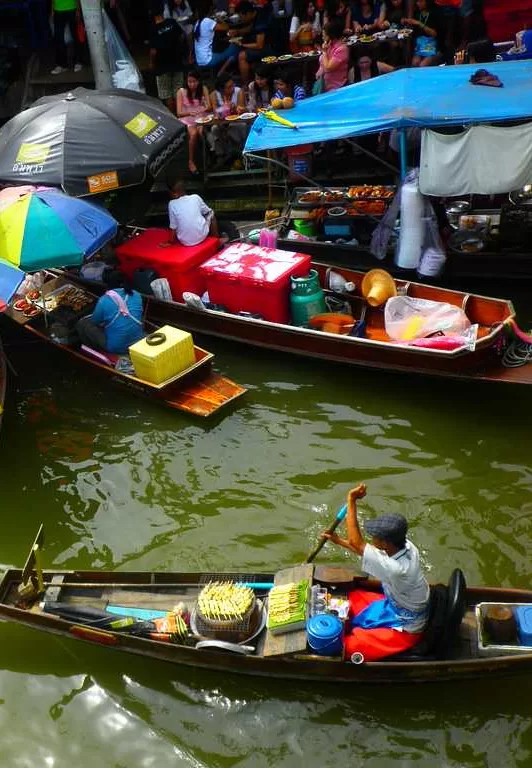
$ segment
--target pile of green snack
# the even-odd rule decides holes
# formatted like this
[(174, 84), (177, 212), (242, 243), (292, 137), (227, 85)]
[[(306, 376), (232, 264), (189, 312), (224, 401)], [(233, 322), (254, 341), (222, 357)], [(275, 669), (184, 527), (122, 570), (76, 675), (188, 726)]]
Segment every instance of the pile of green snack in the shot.
[(303, 580), (298, 582), (275, 586), (271, 589), (268, 599), (268, 614), (267, 627), (274, 634), (294, 631), (305, 628), (307, 619), (307, 607), (309, 591), (309, 580)]

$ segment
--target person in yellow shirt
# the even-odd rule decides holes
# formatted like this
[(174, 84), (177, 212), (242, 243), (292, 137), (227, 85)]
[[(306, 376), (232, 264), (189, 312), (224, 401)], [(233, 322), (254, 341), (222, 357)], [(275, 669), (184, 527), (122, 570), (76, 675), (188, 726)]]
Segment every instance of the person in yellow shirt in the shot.
[(58, 75), (67, 70), (67, 50), (64, 39), (66, 26), (68, 26), (73, 40), (74, 50), (74, 71), (78, 72), (82, 69), (80, 45), (77, 34), (77, 24), (80, 17), (80, 10), (78, 4), (78, 0), (53, 0), (52, 5), (52, 9), (54, 29), (54, 38), (56, 57), (56, 65), (51, 72), (52, 75)]

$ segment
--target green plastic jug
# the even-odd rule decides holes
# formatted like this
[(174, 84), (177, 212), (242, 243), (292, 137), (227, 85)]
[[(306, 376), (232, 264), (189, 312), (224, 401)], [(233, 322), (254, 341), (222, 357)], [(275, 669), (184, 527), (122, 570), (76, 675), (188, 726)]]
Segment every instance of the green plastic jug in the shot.
[(319, 279), (317, 271), (312, 269), (307, 277), (291, 277), (291, 289), (290, 300), (292, 324), (297, 326), (308, 327), (310, 318), (327, 311), (327, 307), (325, 303), (324, 293), (319, 283)]

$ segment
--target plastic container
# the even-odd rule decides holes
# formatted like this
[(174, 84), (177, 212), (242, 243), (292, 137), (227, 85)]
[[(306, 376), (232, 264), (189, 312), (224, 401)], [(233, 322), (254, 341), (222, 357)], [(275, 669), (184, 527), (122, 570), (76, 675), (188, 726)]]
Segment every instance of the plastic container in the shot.
[(137, 377), (154, 384), (159, 384), (175, 376), (193, 365), (196, 361), (193, 340), (191, 334), (168, 325), (162, 327), (156, 332), (129, 347), (129, 352)]
[(183, 246), (178, 244), (161, 247), (161, 243), (168, 243), (170, 230), (161, 228), (152, 228), (146, 230), (137, 237), (132, 238), (116, 248), (116, 254), (122, 271), (131, 279), (136, 269), (152, 267), (158, 274), (160, 278), (167, 278), (172, 294), (172, 298), (176, 301), (182, 301), (183, 292), (192, 292), (201, 296), (205, 290), (205, 278), (198, 268), (202, 263), (210, 258), (219, 248), (219, 239), (210, 237), (196, 246)]
[(310, 270), (309, 274), (303, 277), (291, 277), (290, 283), (291, 285), (290, 302), (291, 318), (294, 325), (303, 327), (307, 326), (311, 317), (327, 312), (327, 308), (324, 293), (319, 283), (318, 273), (314, 270)]
[(517, 623), (517, 631), (520, 644), (526, 646), (532, 646), (532, 605), (528, 606), (521, 606), (515, 609), (515, 616)]
[(311, 178), (313, 169), (312, 158), (312, 143), (289, 148), (286, 151), (288, 161), (289, 173), (289, 180), (296, 181), (306, 180), (301, 175)]
[(290, 277), (307, 275), (310, 269), (311, 255), (266, 248), (246, 243), (234, 243), (203, 264), (200, 268), (204, 276), (211, 303), (223, 306), (229, 311), (235, 313), (244, 312), (257, 313), (263, 318), (272, 322), (288, 323), (290, 318)]
[(317, 230), (316, 225), (314, 221), (309, 219), (294, 219), (294, 227), (297, 232), (308, 237), (316, 236)]
[(317, 614), (309, 619), (307, 626), (307, 637), (308, 645), (315, 654), (326, 656), (337, 656), (342, 654), (343, 648), (343, 623), (339, 618), (330, 614)]
[(259, 241), (259, 246), (271, 248), (275, 249), (277, 245), (277, 239), (278, 233), (276, 229), (264, 228), (260, 230)]

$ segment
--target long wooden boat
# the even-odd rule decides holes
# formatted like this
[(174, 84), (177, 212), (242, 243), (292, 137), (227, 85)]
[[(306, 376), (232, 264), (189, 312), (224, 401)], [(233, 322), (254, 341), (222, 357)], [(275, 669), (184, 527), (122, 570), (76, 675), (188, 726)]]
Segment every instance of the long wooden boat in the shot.
[[(495, 604), (506, 611), (532, 604), (532, 590), (466, 587), (461, 571), (455, 570), (447, 588), (442, 585), (432, 588), (433, 600), (436, 593), (444, 596), (444, 610), (437, 625), (432, 610), (426, 644), (410, 653), (377, 662), (352, 663), (344, 659), (340, 649), (332, 656), (320, 655), (308, 647), (306, 627), (282, 634), (273, 634), (267, 626), (269, 586), (307, 580), (309, 584), (324, 587), (337, 598), (342, 598), (358, 586), (380, 592), (379, 582), (356, 576), (351, 569), (302, 565), (271, 573), (234, 572), (225, 574), (169, 572), (41, 571), (40, 538), (34, 545), (24, 569), (7, 569), (0, 583), (0, 618), (66, 637), (75, 638), (144, 656), (189, 666), (274, 678), (346, 682), (382, 683), (431, 682), (516, 673), (532, 668), (532, 647), (519, 646), (517, 640), (507, 645), (491, 645), (484, 637), (484, 613), (486, 605)], [(247, 584), (255, 591), (258, 620), (230, 641), (224, 639), (224, 631), (199, 629), (194, 618), (200, 591), (209, 581), (222, 579)], [(186, 632), (178, 636), (151, 632), (154, 616), (171, 614), (177, 603), (188, 621)]]
[[(202, 417), (210, 416), (245, 393), (245, 388), (212, 370), (213, 354), (194, 344), (196, 361), (192, 366), (161, 384), (154, 384), (115, 368), (116, 356), (101, 354), (59, 341), (51, 334), (51, 327), (44, 313), (29, 318), (9, 305), (5, 314), (27, 332), (67, 354), (72, 358), (104, 375), (110, 380), (133, 393), (146, 397), (167, 407)], [(45, 298), (62, 287), (69, 285), (69, 280), (61, 275), (44, 282), (43, 293)], [(145, 315), (145, 328), (149, 331), (159, 327), (155, 318), (152, 314), (152, 307), (147, 305)], [(97, 295), (84, 288), (85, 293), (96, 302)]]
[[(532, 364), (517, 368), (505, 368), (501, 362), (501, 353), (506, 341), (507, 327), (516, 317), (511, 301), (482, 296), (396, 279), (397, 289), (411, 297), (449, 303), (463, 308), (471, 322), (478, 324), (478, 337), (474, 350), (470, 351), (464, 347), (451, 351), (420, 348), (392, 343), (384, 329), (384, 315), (382, 309), (366, 306), (361, 298), (361, 284), (365, 273), (335, 266), (333, 271), (356, 285), (355, 292), (341, 296), (350, 302), (355, 320), (365, 311), (365, 334), (363, 338), (326, 332), (310, 328), (304, 328), (207, 309), (201, 310), (176, 301), (163, 301), (146, 295), (146, 302), (150, 316), (158, 324), (168, 323), (193, 331), (255, 346), (333, 362), (410, 374), (420, 374), (472, 381), (532, 384)], [(313, 262), (312, 267), (318, 272), (321, 284), (325, 285), (329, 265)], [(72, 280), (82, 285), (93, 285), (73, 275)]]

